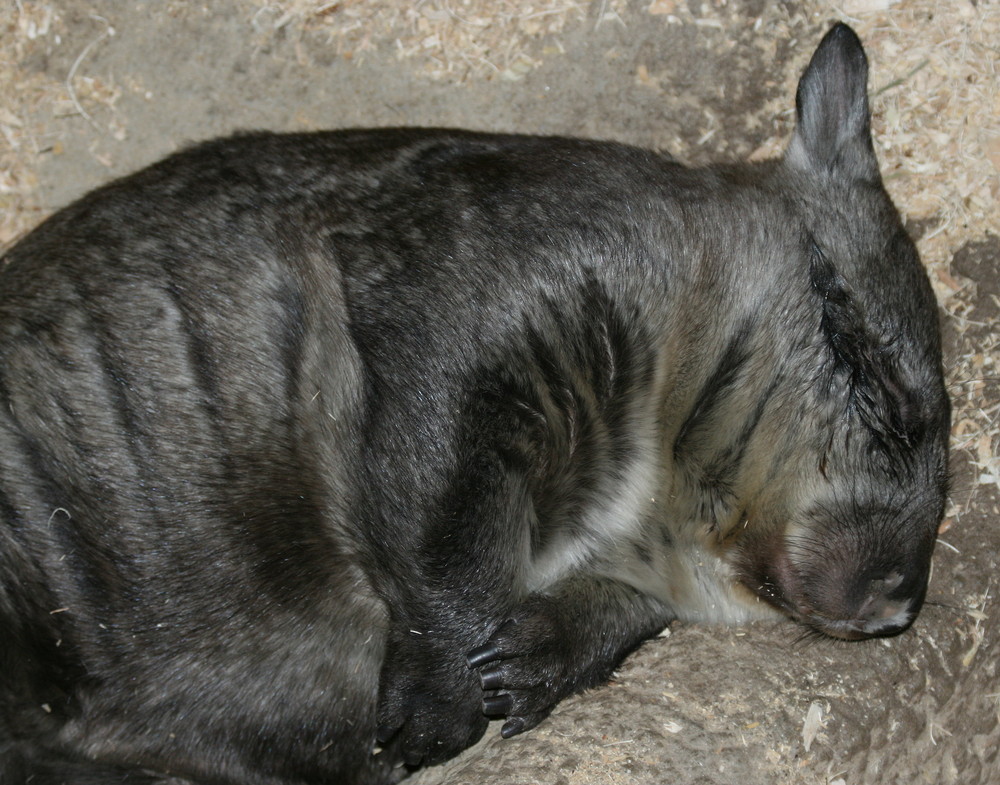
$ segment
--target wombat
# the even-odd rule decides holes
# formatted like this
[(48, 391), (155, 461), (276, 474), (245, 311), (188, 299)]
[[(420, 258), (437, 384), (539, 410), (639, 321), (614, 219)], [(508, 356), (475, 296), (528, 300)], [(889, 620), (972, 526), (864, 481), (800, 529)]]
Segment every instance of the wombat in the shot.
[(949, 405), (943, 382), (935, 300), (910, 239), (883, 188), (870, 137), (866, 57), (854, 32), (839, 24), (825, 36), (798, 85), (795, 136), (779, 161), (689, 169), (663, 155), (607, 142), (424, 129), (359, 130), (287, 135), (255, 133), (203, 144), (98, 190), (50, 218), (6, 254), (0, 278), (0, 773), (4, 783), (380, 784), (455, 755), (483, 735), (490, 718), (505, 718), (501, 735), (513, 736), (538, 724), (562, 697), (603, 681), (631, 650), (675, 619), (736, 621), (781, 614), (838, 639), (893, 635), (911, 624), (921, 605), (946, 492)]

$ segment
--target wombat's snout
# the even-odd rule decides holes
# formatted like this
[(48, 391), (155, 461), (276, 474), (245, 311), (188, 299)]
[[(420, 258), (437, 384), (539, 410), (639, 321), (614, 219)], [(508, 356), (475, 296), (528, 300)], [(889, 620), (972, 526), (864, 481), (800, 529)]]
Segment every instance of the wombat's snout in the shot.
[(885, 540), (875, 547), (853, 537), (789, 538), (779, 535), (756, 541), (745, 553), (741, 571), (743, 583), (762, 599), (815, 630), (836, 638), (851, 640), (896, 635), (909, 627), (922, 605), (927, 585), (930, 551), (899, 546), (890, 550)]

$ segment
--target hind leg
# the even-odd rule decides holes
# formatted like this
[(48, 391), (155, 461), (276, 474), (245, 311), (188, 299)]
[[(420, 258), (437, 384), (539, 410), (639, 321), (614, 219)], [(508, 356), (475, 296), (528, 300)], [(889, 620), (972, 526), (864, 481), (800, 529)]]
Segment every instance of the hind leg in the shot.
[(73, 696), (79, 708), (59, 732), (60, 748), (72, 751), (71, 759), (131, 772), (130, 777), (143, 771), (162, 772), (196, 783), (342, 783), (354, 785), (384, 785), (400, 778), (394, 760), (374, 755), (378, 683), (385, 647), (385, 614), (381, 604), (363, 590), (363, 579), (348, 571), (320, 597), (312, 596), (300, 608), (269, 606), (247, 607), (234, 618), (207, 623), (195, 614), (188, 625), (176, 614), (170, 627), (164, 622), (148, 625), (141, 641), (116, 662), (105, 658), (106, 649), (90, 658), (88, 678), (78, 685)]

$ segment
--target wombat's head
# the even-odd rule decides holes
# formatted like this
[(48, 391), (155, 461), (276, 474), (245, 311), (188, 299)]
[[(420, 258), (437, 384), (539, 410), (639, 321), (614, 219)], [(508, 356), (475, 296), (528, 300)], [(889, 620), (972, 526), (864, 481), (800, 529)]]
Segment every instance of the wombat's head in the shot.
[(786, 470), (795, 474), (794, 491), (785, 495), (779, 515), (766, 505), (740, 542), (738, 568), (742, 583), (761, 598), (824, 634), (849, 639), (896, 634), (910, 625), (924, 600), (934, 542), (945, 504), (950, 410), (943, 382), (936, 302), (914, 247), (883, 189), (870, 137), (866, 59), (860, 43), (848, 26), (836, 25), (824, 38), (798, 85), (796, 133), (777, 171), (783, 189), (791, 194), (806, 233), (817, 330), (815, 376), (798, 414), (788, 413), (793, 446)]

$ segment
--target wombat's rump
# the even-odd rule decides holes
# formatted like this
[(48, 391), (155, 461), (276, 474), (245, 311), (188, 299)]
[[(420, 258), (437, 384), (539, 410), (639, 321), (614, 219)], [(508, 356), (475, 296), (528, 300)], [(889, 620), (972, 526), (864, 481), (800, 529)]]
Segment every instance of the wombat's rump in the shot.
[(385, 783), (457, 753), (482, 735), (489, 717), (504, 717), (507, 737), (536, 725), (562, 697), (603, 680), (627, 653), (674, 618), (738, 620), (779, 612), (841, 639), (893, 634), (910, 625), (921, 604), (945, 492), (949, 408), (943, 385), (935, 303), (915, 251), (882, 187), (870, 139), (865, 56), (853, 32), (839, 24), (824, 38), (798, 88), (796, 134), (782, 160), (690, 170), (660, 155), (611, 143), (417, 129), (244, 136), (204, 144), (95, 192), (48, 220), (7, 254), (0, 275), (0, 776), (5, 783), (187, 782), (192, 783)]

